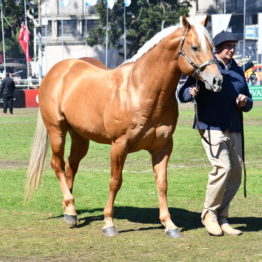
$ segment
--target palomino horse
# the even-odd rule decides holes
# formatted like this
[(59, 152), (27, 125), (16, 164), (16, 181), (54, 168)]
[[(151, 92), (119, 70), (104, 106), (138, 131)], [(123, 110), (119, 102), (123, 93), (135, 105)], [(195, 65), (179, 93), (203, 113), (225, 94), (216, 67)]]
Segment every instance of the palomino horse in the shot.
[[(52, 153), (51, 165), (60, 183), (64, 198), (63, 204), (65, 221), (72, 227), (77, 225), (77, 215), (72, 193), (74, 180), (80, 161), (88, 152), (89, 139), (99, 143), (111, 144), (111, 176), (109, 186), (109, 196), (107, 204), (104, 210), (104, 235), (113, 236), (118, 233), (113, 223), (113, 211), (114, 201), (122, 182), (122, 171), (127, 154), (143, 149), (149, 151), (152, 157), (152, 162), (158, 193), (160, 209), (160, 220), (163, 225), (168, 236), (173, 237), (180, 237), (181, 233), (170, 217), (167, 200), (167, 166), (173, 145), (172, 135), (176, 126), (178, 114), (178, 106), (175, 97), (175, 92), (181, 74), (192, 75), (206, 82), (206, 89), (217, 92), (221, 89), (222, 77), (212, 56), (212, 42), (204, 26), (200, 24), (191, 25), (184, 16), (181, 26), (170, 27), (157, 34), (141, 48), (135, 56), (123, 64), (112, 70), (108, 69), (100, 62), (94, 59), (68, 59), (60, 62), (53, 67), (44, 78), (40, 87), (39, 96), (39, 104), (41, 115), (39, 113), (37, 128), (28, 171), (27, 188), (27, 194), (31, 195), (40, 183), (43, 166), (49, 140), (51, 145)], [(71, 137), (71, 152), (65, 164), (64, 160), (64, 148), (67, 131)]]

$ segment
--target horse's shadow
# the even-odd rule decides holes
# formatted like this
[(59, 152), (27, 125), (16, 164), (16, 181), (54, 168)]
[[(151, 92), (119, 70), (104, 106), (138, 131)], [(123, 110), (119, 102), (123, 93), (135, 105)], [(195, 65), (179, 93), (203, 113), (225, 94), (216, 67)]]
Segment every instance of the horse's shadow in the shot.
[[(147, 227), (145, 226), (136, 230), (147, 230), (158, 229), (163, 228), (160, 223), (159, 218), (159, 208), (142, 208), (126, 206), (121, 207), (115, 207), (114, 210), (115, 210), (114, 217), (116, 219), (126, 219), (131, 222), (143, 224), (151, 224), (151, 226)], [(200, 213), (178, 208), (171, 208), (169, 209), (172, 219), (175, 223), (182, 231), (186, 231), (203, 227), (200, 218), (201, 214)], [(260, 231), (262, 228), (262, 218), (258, 217), (234, 217), (229, 219), (229, 221), (234, 227), (234, 224), (244, 224), (236, 228), (244, 231)], [(88, 213), (89, 214), (79, 219), (79, 228), (84, 227), (95, 221), (100, 221), (104, 219), (102, 212), (103, 212), (103, 209), (100, 208), (96, 209), (78, 210), (78, 214), (84, 214)], [(92, 216), (91, 214), (95, 212), (101, 212), (101, 215)], [(130, 230), (121, 231), (119, 232), (137, 231), (134, 229), (128, 229)], [(152, 224), (155, 224), (158, 226), (152, 226)]]

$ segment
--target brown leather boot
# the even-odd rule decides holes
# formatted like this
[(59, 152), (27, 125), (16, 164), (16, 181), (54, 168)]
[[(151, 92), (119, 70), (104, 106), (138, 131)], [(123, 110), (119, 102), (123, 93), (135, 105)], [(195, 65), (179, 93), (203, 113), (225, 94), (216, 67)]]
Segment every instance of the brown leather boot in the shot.
[(207, 212), (204, 217), (202, 222), (204, 225), (206, 229), (209, 234), (215, 236), (219, 236), (223, 235), (223, 233), (218, 222), (217, 217), (216, 215), (210, 212)]
[(237, 229), (232, 228), (227, 219), (228, 218), (220, 217), (219, 220), (220, 225), (223, 232), (229, 235), (235, 235), (237, 236), (242, 234), (242, 231), (241, 231)]

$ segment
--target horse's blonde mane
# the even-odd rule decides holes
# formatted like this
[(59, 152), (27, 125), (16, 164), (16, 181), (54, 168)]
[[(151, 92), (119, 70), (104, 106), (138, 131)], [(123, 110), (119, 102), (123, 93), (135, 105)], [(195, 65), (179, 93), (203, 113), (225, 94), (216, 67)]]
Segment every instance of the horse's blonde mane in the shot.
[[(124, 64), (129, 63), (133, 63), (135, 62), (150, 50), (155, 46), (163, 39), (177, 30), (180, 27), (177, 25), (175, 26), (171, 26), (166, 28), (159, 32), (155, 35), (143, 45), (133, 57), (122, 63)], [(207, 49), (207, 43), (206, 38), (211, 44), (213, 48), (213, 42), (208, 32), (204, 26), (199, 23), (195, 23), (191, 25), (193, 25), (196, 31), (203, 49)]]
[(172, 26), (168, 27), (159, 32), (155, 35), (143, 45), (133, 57), (125, 61), (125, 62), (122, 64), (135, 62), (145, 54), (156, 45), (164, 38), (177, 30), (178, 26)]

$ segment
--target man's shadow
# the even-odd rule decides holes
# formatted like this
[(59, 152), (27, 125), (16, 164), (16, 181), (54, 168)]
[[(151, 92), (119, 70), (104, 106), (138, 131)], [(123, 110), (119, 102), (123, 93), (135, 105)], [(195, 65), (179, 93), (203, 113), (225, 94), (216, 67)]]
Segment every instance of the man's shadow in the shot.
[[(159, 208), (142, 208), (126, 206), (122, 206), (120, 207), (114, 207), (114, 219), (126, 219), (131, 222), (143, 224), (155, 224), (155, 227), (150, 226), (150, 227), (145, 226), (137, 230), (149, 230), (163, 228), (160, 223), (159, 216)], [(200, 219), (201, 213), (200, 213), (178, 208), (169, 208), (170, 213), (171, 217), (174, 222), (182, 231), (186, 231), (194, 229), (202, 228), (203, 226)], [(262, 228), (262, 217), (234, 217), (229, 219), (229, 221), (234, 228), (234, 224), (245, 224), (237, 227), (235, 227), (243, 231), (260, 231)], [(88, 215), (79, 219), (79, 223), (78, 227), (84, 227), (95, 221), (104, 220), (102, 207), (97, 209), (78, 210), (78, 214), (84, 213), (88, 213)], [(95, 212), (101, 212), (101, 215), (91, 216)], [(132, 229), (128, 229), (130, 230), (120, 231), (121, 232), (135, 231)]]

